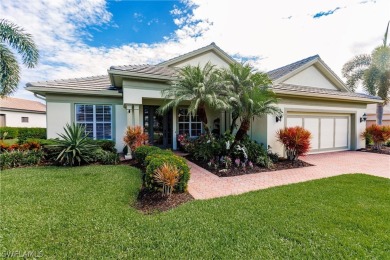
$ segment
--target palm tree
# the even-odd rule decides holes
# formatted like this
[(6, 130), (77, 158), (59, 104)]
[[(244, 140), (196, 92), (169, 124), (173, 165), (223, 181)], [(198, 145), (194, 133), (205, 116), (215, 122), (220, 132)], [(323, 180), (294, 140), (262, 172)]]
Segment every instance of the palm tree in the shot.
[(347, 79), (347, 85), (353, 92), (361, 81), (365, 90), (365, 91), (371, 95), (376, 95), (382, 98), (386, 102), (377, 104), (377, 122), (380, 126), (382, 124), (383, 110), (383, 106), (387, 104), (389, 100), (390, 84), (390, 45), (387, 44), (387, 38), (390, 21), (389, 20), (383, 41), (383, 45), (374, 49), (371, 55), (364, 54), (356, 56), (345, 64), (344, 65), (342, 71), (343, 76)]
[(229, 101), (232, 108), (232, 119), (231, 132), (234, 130), (237, 119), (241, 118), (241, 124), (236, 134), (234, 143), (237, 143), (243, 139), (250, 128), (251, 122), (252, 119), (257, 116), (261, 116), (267, 114), (280, 114), (281, 112), (279, 108), (275, 106), (277, 102), (276, 96), (272, 90), (267, 87), (272, 84), (272, 83), (267, 74), (253, 71), (255, 70), (249, 64), (237, 64), (239, 63), (230, 65), (229, 69), (225, 69), (222, 74), (225, 81), (225, 85), (229, 91)]
[(204, 129), (207, 135), (211, 135), (210, 130), (207, 124), (208, 123), (206, 111), (207, 107), (218, 110), (223, 109), (227, 109), (229, 105), (223, 93), (221, 84), (219, 74), (214, 65), (207, 63), (203, 68), (199, 66), (185, 66), (184, 68), (180, 69), (178, 77), (170, 86), (162, 91), (162, 96), (168, 101), (158, 109), (162, 113), (166, 113), (171, 109), (180, 105), (185, 101), (189, 101), (188, 113), (192, 116), (197, 115), (202, 123)]
[(23, 29), (12, 23), (2, 18), (0, 21), (0, 98), (11, 94), (16, 91), (20, 78), (20, 70), (18, 62), (14, 54), (9, 48), (10, 47), (14, 48), (22, 57), (22, 62), (29, 68), (33, 67), (38, 63), (39, 54), (31, 35), (26, 33)]

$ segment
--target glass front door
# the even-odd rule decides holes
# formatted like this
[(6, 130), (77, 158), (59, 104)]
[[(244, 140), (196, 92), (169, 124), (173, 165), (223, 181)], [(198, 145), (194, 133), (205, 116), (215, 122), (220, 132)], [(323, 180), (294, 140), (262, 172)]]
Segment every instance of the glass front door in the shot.
[(172, 148), (172, 111), (169, 111), (166, 115), (161, 115), (157, 112), (158, 106), (143, 106), (144, 128), (147, 133), (148, 133), (149, 137), (149, 144), (163, 148)]

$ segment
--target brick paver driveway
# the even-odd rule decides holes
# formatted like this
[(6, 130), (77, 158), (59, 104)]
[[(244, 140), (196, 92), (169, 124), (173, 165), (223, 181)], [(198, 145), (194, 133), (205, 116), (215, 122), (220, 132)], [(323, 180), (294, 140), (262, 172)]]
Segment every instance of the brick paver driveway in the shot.
[(323, 178), (344, 174), (353, 173), (363, 173), (383, 177), (390, 178), (390, 156), (386, 155), (352, 151), (347, 151), (343, 152), (338, 152), (305, 156), (303, 160), (316, 166), (262, 173), (253, 174), (231, 177), (219, 177), (205, 170), (190, 162), (188, 162), (191, 168), (191, 177), (189, 183), (189, 193), (196, 199), (207, 199), (242, 193), (277, 186)]

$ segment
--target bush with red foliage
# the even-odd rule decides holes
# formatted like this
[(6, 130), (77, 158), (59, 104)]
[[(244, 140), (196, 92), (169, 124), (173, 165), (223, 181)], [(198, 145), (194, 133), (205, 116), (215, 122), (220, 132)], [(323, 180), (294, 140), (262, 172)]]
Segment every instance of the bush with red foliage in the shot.
[(311, 133), (307, 130), (301, 127), (298, 126), (294, 127), (289, 127), (281, 129), (277, 132), (277, 137), (279, 142), (283, 144), (286, 150), (287, 157), (293, 162), (297, 160), (299, 156), (303, 156), (306, 155), (310, 148)]
[(374, 143), (374, 149), (376, 149), (381, 150), (382, 146), (386, 141), (390, 140), (390, 126), (381, 126), (374, 124), (364, 129), (366, 130), (362, 133), (362, 137), (365, 138), (372, 140)]
[(131, 149), (133, 152), (137, 147), (148, 144), (148, 138), (149, 140), (148, 134), (144, 133), (144, 132), (141, 126), (128, 126), (125, 133), (124, 140), (123, 138), (124, 141)]
[(8, 144), (2, 141), (0, 141), (0, 151), (2, 152), (8, 150), (9, 146)]

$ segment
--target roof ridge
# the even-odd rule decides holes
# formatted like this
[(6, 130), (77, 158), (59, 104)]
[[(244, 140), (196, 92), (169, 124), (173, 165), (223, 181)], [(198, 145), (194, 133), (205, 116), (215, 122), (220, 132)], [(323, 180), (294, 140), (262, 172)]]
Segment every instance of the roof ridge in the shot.
[(267, 72), (267, 73), (271, 73), (277, 70), (285, 68), (296, 64), (304, 62), (302, 65), (310, 61), (316, 59), (314, 58), (319, 58), (321, 57), (317, 54), (315, 55), (313, 55), (297, 61), (291, 63), (277, 68)]
[(53, 80), (40, 81), (30, 82), (33, 83), (39, 83), (56, 82), (62, 82), (71, 80), (88, 79), (93, 79), (107, 77), (108, 79), (108, 75), (95, 75), (93, 76), (80, 77), (72, 78), (55, 79)]

